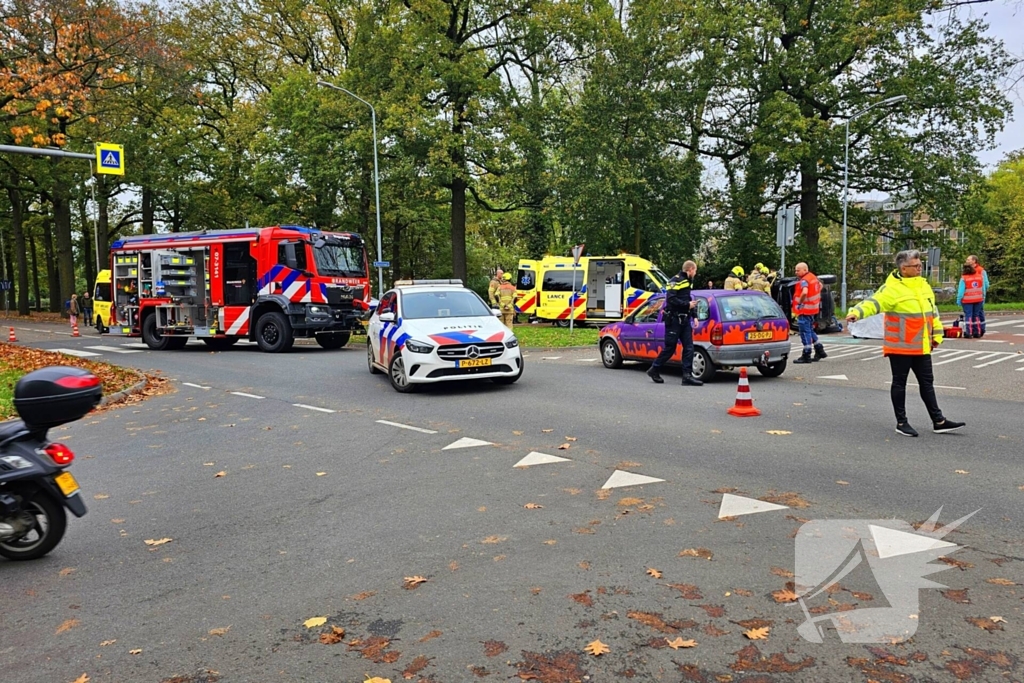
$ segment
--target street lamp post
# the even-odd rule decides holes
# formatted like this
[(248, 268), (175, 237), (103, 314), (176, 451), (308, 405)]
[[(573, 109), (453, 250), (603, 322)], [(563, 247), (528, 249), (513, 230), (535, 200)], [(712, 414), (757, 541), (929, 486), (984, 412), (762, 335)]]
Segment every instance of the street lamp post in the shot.
[[(376, 122), (375, 109), (370, 103), (344, 88), (322, 80), (318, 80), (317, 85), (339, 91), (348, 95), (369, 107), (371, 114), (373, 142), (373, 153), (376, 219), (377, 262), (383, 262), (380, 214), (380, 202)], [(378, 265), (378, 299), (384, 294), (383, 280), (383, 266)]]
[(907, 99), (907, 95), (900, 95), (885, 99), (862, 109), (847, 118), (845, 125), (845, 147), (844, 170), (843, 203), (842, 252), (841, 311), (845, 314), (847, 307), (847, 224), (848, 190), (849, 139), (849, 130), (850, 122), (871, 110), (877, 107), (895, 104)]

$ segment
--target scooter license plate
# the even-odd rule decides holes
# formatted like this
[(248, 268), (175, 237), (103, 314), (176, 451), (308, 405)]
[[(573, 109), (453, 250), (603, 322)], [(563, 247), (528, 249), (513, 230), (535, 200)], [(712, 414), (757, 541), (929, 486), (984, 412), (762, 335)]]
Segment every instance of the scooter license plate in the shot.
[(457, 367), (461, 368), (478, 367), (490, 366), (492, 362), (490, 358), (484, 358), (482, 359), (468, 359), (457, 361)]
[(54, 481), (65, 496), (70, 496), (79, 490), (79, 485), (71, 473), (67, 472), (63, 472), (55, 477)]

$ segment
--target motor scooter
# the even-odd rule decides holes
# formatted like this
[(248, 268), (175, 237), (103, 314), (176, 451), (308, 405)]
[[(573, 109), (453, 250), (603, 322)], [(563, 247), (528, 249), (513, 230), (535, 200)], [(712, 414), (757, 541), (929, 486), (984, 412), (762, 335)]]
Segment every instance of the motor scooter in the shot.
[(0, 555), (11, 560), (28, 560), (40, 558), (54, 549), (63, 537), (67, 526), (65, 508), (77, 517), (85, 515), (86, 509), (77, 481), (67, 469), (74, 460), (74, 453), (64, 443), (48, 441), (47, 434), (50, 429), (82, 418), (101, 401), (102, 386), (98, 377), (82, 369), (71, 367), (48, 367), (26, 374), (16, 383), (13, 402), (21, 419), (0, 423)]

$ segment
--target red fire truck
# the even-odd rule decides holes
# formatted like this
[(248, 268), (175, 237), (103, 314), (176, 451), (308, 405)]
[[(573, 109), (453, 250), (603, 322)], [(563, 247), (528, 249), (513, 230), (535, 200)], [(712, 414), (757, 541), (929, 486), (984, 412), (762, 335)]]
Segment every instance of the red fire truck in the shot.
[(196, 337), (215, 350), (226, 349), (241, 339), (255, 340), (262, 351), (287, 352), (296, 337), (314, 337), (323, 348), (338, 349), (348, 343), (351, 332), (362, 329), (359, 320), (370, 300), (369, 273), (364, 241), (353, 233), (331, 233), (300, 226), (285, 225), (265, 228), (131, 236), (111, 244), (111, 283), (113, 294), (108, 334), (139, 337), (153, 350), (184, 348), (190, 337)]

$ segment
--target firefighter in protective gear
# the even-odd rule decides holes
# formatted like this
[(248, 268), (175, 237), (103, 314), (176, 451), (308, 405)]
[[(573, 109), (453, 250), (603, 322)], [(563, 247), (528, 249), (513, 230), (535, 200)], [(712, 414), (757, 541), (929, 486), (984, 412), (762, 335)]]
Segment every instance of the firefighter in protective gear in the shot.
[(770, 291), (770, 284), (766, 277), (768, 270), (762, 263), (758, 263), (748, 275), (746, 281), (747, 285), (747, 289), (769, 293)]
[(515, 285), (511, 282), (511, 273), (505, 273), (497, 291), (497, 306), (501, 313), (501, 322), (511, 330), (515, 320), (515, 309), (516, 289)]
[(724, 283), (724, 289), (729, 290), (740, 290), (744, 289), (744, 283), (743, 279), (745, 274), (743, 268), (737, 265), (732, 270), (730, 276), (727, 277)]
[(663, 316), (665, 330), (664, 347), (655, 360), (647, 373), (655, 383), (664, 383), (658, 369), (673, 356), (678, 342), (682, 341), (683, 347), (681, 359), (682, 367), (682, 385), (702, 386), (704, 382), (692, 376), (694, 350), (693, 345), (691, 319), (697, 302), (692, 299), (693, 282), (697, 269), (696, 262), (686, 261), (678, 274), (669, 280), (665, 290), (666, 294)]
[[(795, 286), (792, 303), (792, 314), (797, 319), (798, 327), (803, 347), (802, 356), (794, 362), (798, 364), (803, 364), (825, 359), (827, 355), (814, 330), (815, 320), (820, 310), (822, 286), (817, 277), (809, 271), (806, 263), (800, 262), (794, 269), (799, 279)], [(813, 359), (811, 355), (812, 346), (814, 351)]]
[(879, 313), (884, 313), (883, 353), (889, 358), (892, 374), (891, 397), (897, 423), (896, 432), (905, 436), (915, 437), (919, 434), (909, 425), (905, 408), (906, 386), (909, 373), (913, 371), (919, 385), (921, 396), (926, 405), (936, 433), (944, 433), (961, 429), (965, 424), (945, 419), (936, 400), (931, 359), (931, 351), (943, 341), (943, 330), (931, 286), (923, 276), (919, 250), (900, 251), (896, 258), (896, 269), (888, 277), (884, 285), (869, 298), (849, 310), (846, 319), (849, 323)]
[(488, 296), (490, 304), (494, 308), (498, 308), (498, 301), (497, 297), (499, 289), (503, 280), (503, 272), (500, 268), (496, 270), (495, 274), (490, 281), (488, 291)]

